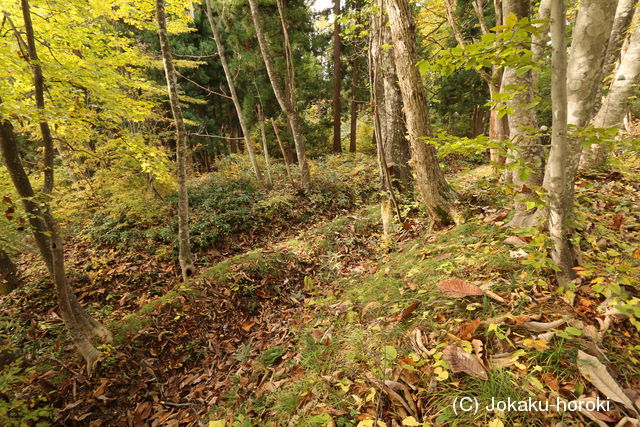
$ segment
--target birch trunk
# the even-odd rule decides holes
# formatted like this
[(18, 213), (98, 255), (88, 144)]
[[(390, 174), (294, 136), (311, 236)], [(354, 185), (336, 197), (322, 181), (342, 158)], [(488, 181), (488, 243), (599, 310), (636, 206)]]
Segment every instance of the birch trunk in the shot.
[(386, 2), (393, 43), (395, 62), (400, 86), (412, 151), (412, 165), (414, 169), (417, 189), (436, 225), (444, 225), (462, 222), (456, 203), (457, 195), (446, 181), (438, 163), (434, 146), (421, 139), (432, 135), (425, 92), (416, 64), (418, 60), (415, 43), (415, 25), (408, 0), (389, 0)]
[(561, 269), (557, 276), (560, 285), (564, 287), (574, 278), (572, 249), (568, 239), (568, 214), (570, 210), (564, 194), (566, 190), (565, 173), (568, 157), (567, 115), (568, 117), (566, 31), (566, 4), (565, 0), (553, 2), (551, 6), (551, 37), (553, 45), (552, 58), (552, 85), (551, 89), (553, 122), (551, 142), (552, 152), (549, 161), (549, 193), (550, 197), (549, 228), (549, 234), (554, 246), (551, 255), (553, 260)]
[(156, 15), (158, 26), (158, 33), (168, 89), (168, 94), (176, 129), (176, 163), (179, 198), (178, 207), (179, 259), (183, 280), (187, 281), (194, 272), (194, 268), (190, 246), (189, 223), (189, 210), (186, 174), (187, 136), (178, 94), (176, 72), (173, 64), (167, 32), (164, 0), (156, 0)]
[[(613, 127), (622, 125), (630, 104), (630, 99), (636, 91), (637, 86), (640, 82), (640, 26), (637, 26), (631, 36), (628, 47), (623, 56), (608, 93), (598, 111), (591, 124), (599, 128)], [(606, 144), (594, 144), (582, 152), (580, 167), (584, 169), (602, 167), (606, 160), (609, 148)]]
[(48, 122), (45, 117), (44, 80), (39, 58), (37, 52), (33, 27), (31, 18), (30, 7), (28, 0), (21, 0), (21, 6), (22, 10), (28, 49), (29, 62), (33, 75), (34, 90), (36, 102), (36, 107), (38, 111), (38, 117), (44, 149), (44, 180), (42, 192), (49, 195), (52, 192), (54, 184), (54, 171), (53, 167), (54, 157), (54, 148), (53, 139)]
[(98, 337), (104, 342), (110, 342), (112, 338), (111, 333), (102, 325), (89, 316), (73, 294), (65, 275), (63, 246), (56, 222), (50, 212), (46, 202), (39, 203), (18, 154), (16, 137), (12, 125), (8, 120), (0, 121), (0, 151), (4, 157), (5, 165), (15, 188), (17, 192), (23, 200), (25, 210), (29, 215), (29, 220), (39, 250), (54, 284), (61, 315), (74, 344), (85, 360), (87, 365), (87, 373), (91, 374), (101, 354), (93, 345), (91, 341), (92, 337)]
[(206, 6), (206, 13), (218, 52), (233, 103), (235, 107), (244, 138), (245, 144), (256, 178), (261, 184), (264, 180), (257, 161), (255, 150), (250, 140), (250, 133), (235, 86), (226, 58), (225, 49), (215, 22), (213, 18), (211, 6), (211, 0), (205, 0)]
[[(310, 183), (310, 176), (309, 167), (306, 158), (306, 154), (303, 136), (300, 127), (300, 120), (295, 100), (295, 86), (293, 76), (293, 70), (290, 55), (287, 55), (289, 89), (289, 96), (286, 96), (278, 78), (274, 66), (270, 51), (269, 51), (260, 19), (257, 5), (255, 0), (249, 0), (251, 15), (254, 25), (260, 49), (275, 96), (281, 108), (287, 117), (292, 131), (296, 149), (303, 187), (308, 190)], [(282, 7), (278, 1), (278, 7), (281, 14), (281, 19), (285, 41), (285, 51), (290, 52), (290, 47), (286, 30), (286, 26), (282, 14)]]

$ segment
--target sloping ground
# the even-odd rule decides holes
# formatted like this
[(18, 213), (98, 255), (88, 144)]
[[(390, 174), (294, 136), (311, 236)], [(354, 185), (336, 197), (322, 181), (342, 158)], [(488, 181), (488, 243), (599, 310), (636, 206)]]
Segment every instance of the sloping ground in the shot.
[[(506, 425), (548, 425), (561, 420), (571, 425), (590, 420), (583, 415), (567, 412), (462, 412), (454, 410), (453, 401), (467, 396), (478, 400), (480, 407), (499, 399), (575, 399), (583, 395), (603, 397), (612, 390), (598, 390), (580, 374), (576, 361), (579, 350), (598, 356), (632, 403), (640, 386), (639, 363), (640, 338), (629, 321), (599, 309), (606, 297), (596, 294), (602, 284), (631, 301), (637, 295), (640, 206), (637, 202), (640, 167), (628, 168), (581, 180), (579, 194), (583, 257), (582, 281), (570, 295), (557, 295), (546, 261), (547, 242), (540, 233), (524, 230), (518, 236), (503, 227), (507, 211), (485, 167), (456, 177), (473, 203), (474, 218), (460, 227), (429, 233), (424, 219), (413, 217), (391, 242), (381, 238), (376, 206), (313, 228), (291, 240), (235, 256), (210, 267), (189, 286), (165, 284), (160, 296), (132, 314), (125, 297), (124, 309), (113, 311), (111, 327), (116, 333), (116, 345), (101, 349), (107, 354), (93, 378), (86, 378), (72, 349), (63, 345), (61, 326), (46, 295), (50, 292), (35, 285), (6, 313), (18, 315), (26, 303), (46, 307), (31, 323), (20, 320), (3, 328), (18, 327), (24, 351), (38, 367), (19, 382), (21, 411), (49, 411), (54, 424), (75, 425), (215, 425), (344, 425), (440, 425)], [(614, 423), (633, 410), (612, 402), (610, 410), (593, 415), (600, 423)], [(491, 292), (476, 296), (474, 285), (490, 285)]]

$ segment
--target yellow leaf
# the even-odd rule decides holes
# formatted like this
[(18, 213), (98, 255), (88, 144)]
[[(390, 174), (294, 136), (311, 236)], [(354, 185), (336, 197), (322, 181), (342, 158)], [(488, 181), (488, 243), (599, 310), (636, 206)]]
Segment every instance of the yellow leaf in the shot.
[(226, 425), (226, 423), (224, 419), (220, 419), (222, 420), (210, 420), (208, 426), (209, 427), (225, 427)]
[(402, 425), (405, 426), (418, 426), (422, 425), (412, 416), (410, 416), (402, 420)]
[(526, 347), (534, 349), (538, 351), (543, 351), (547, 349), (549, 344), (549, 342), (544, 340), (530, 339), (526, 339), (522, 342)]
[(499, 419), (495, 418), (497, 419), (494, 419), (488, 423), (488, 427), (504, 427), (504, 426), (503, 422)]

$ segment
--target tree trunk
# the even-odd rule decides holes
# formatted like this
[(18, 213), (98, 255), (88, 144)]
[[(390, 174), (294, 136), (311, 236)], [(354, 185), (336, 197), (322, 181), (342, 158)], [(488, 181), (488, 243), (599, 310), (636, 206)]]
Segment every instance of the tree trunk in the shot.
[(349, 150), (352, 154), (356, 152), (357, 135), (358, 105), (357, 100), (357, 92), (359, 80), (360, 66), (359, 56), (358, 58), (357, 54), (353, 61), (352, 66), (351, 94), (350, 113), (350, 141)]
[[(528, 226), (527, 222), (535, 211), (527, 208), (526, 203), (532, 196), (532, 188), (542, 184), (544, 169), (544, 153), (538, 138), (532, 138), (530, 129), (537, 129), (536, 110), (527, 106), (534, 101), (533, 73), (529, 71), (520, 75), (516, 67), (505, 67), (502, 83), (504, 87), (513, 86), (523, 87), (524, 89), (513, 95), (511, 99), (506, 102), (512, 112), (509, 117), (509, 129), (511, 140), (518, 146), (518, 150), (514, 151), (512, 161), (516, 162), (520, 161), (530, 171), (526, 173), (515, 169), (512, 174), (512, 183), (521, 191), (516, 195), (514, 204), (515, 214), (508, 225), (512, 227), (519, 227)], [(508, 0), (503, 3), (503, 15), (507, 16), (512, 13), (519, 19), (529, 16), (529, 0)], [(522, 49), (528, 47), (523, 45)]]
[(260, 19), (257, 5), (255, 0), (249, 0), (252, 18), (256, 32), (260, 49), (275, 96), (281, 108), (287, 117), (291, 128), (296, 148), (302, 183), (305, 189), (308, 189), (310, 185), (310, 176), (309, 167), (306, 158), (306, 154), (303, 136), (300, 127), (300, 120), (295, 100), (295, 89), (292, 60), (290, 56), (290, 47), (283, 14), (282, 13), (282, 7), (278, 0), (278, 8), (281, 16), (281, 20), (285, 42), (285, 50), (287, 53), (289, 92), (290, 97), (286, 97), (278, 78), (273, 63), (272, 57), (269, 51)]
[[(582, 0), (573, 29), (573, 38), (569, 54), (567, 74), (567, 102), (568, 126), (579, 129), (587, 125), (593, 108), (597, 88), (602, 82), (598, 81), (607, 43), (607, 39), (611, 32), (616, 0)], [(582, 151), (581, 141), (577, 138), (568, 138), (565, 190), (566, 203), (570, 210), (568, 216), (570, 222), (572, 218), (576, 175)], [(547, 176), (545, 176), (545, 188), (548, 188), (547, 183)], [(554, 147), (550, 150), (553, 154)]]
[[(623, 56), (608, 93), (599, 110), (591, 124), (598, 128), (604, 128), (622, 125), (630, 103), (630, 99), (640, 82), (640, 26), (637, 26), (631, 36), (628, 48)], [(595, 144), (583, 151), (580, 168), (596, 168), (601, 166), (605, 163), (609, 146), (605, 144)]]
[(296, 185), (291, 172), (289, 157), (287, 151), (284, 146), (282, 141), (276, 124), (274, 119), (271, 119), (271, 123), (283, 157), (288, 178), (291, 184), (295, 187)]
[(372, 64), (378, 77), (374, 83), (376, 92), (375, 100), (376, 104), (375, 113), (379, 118), (380, 140), (389, 172), (393, 179), (394, 186), (401, 192), (407, 191), (411, 178), (409, 162), (411, 157), (409, 143), (406, 136), (407, 133), (402, 112), (402, 97), (395, 65), (393, 48), (382, 48), (392, 44), (391, 34), (384, 15), (373, 18), (371, 34), (373, 38), (371, 43), (372, 55)]
[(410, 139), (412, 152), (412, 164), (415, 174), (415, 178), (418, 191), (436, 225), (444, 225), (462, 222), (456, 204), (457, 195), (448, 184), (438, 163), (434, 146), (421, 139), (432, 135), (425, 92), (416, 64), (418, 60), (415, 43), (415, 25), (408, 0), (387, 0), (387, 9), (391, 30), (395, 60)]
[[(638, 0), (619, 0), (607, 45), (601, 73), (600, 81), (609, 81), (610, 76), (613, 82), (613, 73), (616, 64), (621, 57), (621, 50), (631, 23)], [(595, 99), (594, 112), (599, 110), (602, 102), (602, 94), (604, 85), (598, 85)]]
[(333, 38), (333, 153), (342, 153), (341, 140), (341, 83), (342, 79), (341, 72), (341, 49), (340, 26), (339, 20), (340, 10), (340, 0), (333, 0), (334, 27)]
[(257, 104), (258, 116), (259, 124), (263, 146), (264, 155), (267, 174), (267, 182), (269, 186), (273, 186), (273, 181), (272, 177), (271, 168), (270, 157), (269, 157), (267, 141), (264, 122), (265, 120), (261, 103)]
[(549, 193), (550, 197), (549, 232), (553, 245), (551, 256), (554, 261), (561, 269), (557, 276), (560, 285), (564, 287), (575, 277), (573, 258), (571, 245), (568, 239), (568, 213), (570, 209), (567, 203), (574, 203), (565, 197), (566, 183), (565, 169), (567, 165), (568, 144), (567, 129), (568, 104), (567, 87), (566, 20), (566, 0), (553, 1), (551, 7), (551, 36), (553, 45), (552, 58), (552, 77), (551, 90), (553, 117), (553, 122), (551, 142), (552, 150), (549, 162)]
[(176, 163), (179, 198), (178, 205), (179, 259), (183, 280), (187, 281), (194, 272), (194, 268), (190, 246), (189, 223), (189, 210), (186, 174), (187, 135), (178, 95), (176, 72), (173, 64), (167, 32), (164, 0), (156, 0), (156, 15), (158, 26), (158, 33), (167, 83), (168, 94), (176, 129)]
[(5, 161), (5, 165), (17, 192), (22, 199), (26, 211), (29, 215), (29, 219), (38, 248), (54, 283), (61, 315), (75, 345), (87, 363), (87, 373), (91, 374), (101, 354), (91, 343), (92, 337), (98, 337), (104, 342), (110, 342), (112, 338), (110, 332), (102, 325), (89, 316), (74, 295), (67, 281), (65, 273), (63, 245), (57, 227), (56, 221), (50, 213), (47, 202), (38, 202), (32, 187), (18, 154), (16, 137), (11, 123), (7, 120), (2, 120), (0, 124), (0, 149)]
[(53, 140), (50, 128), (45, 116), (44, 81), (42, 70), (36, 49), (35, 38), (31, 17), (30, 8), (28, 0), (21, 0), (21, 3), (28, 49), (29, 61), (32, 70), (35, 96), (40, 130), (44, 147), (44, 180), (42, 192), (49, 195), (52, 192), (54, 184), (54, 171), (53, 167), (54, 155), (54, 147)]
[(236, 110), (238, 119), (242, 130), (246, 148), (257, 180), (261, 183), (263, 182), (263, 177), (259, 168), (254, 148), (250, 140), (250, 131), (245, 119), (233, 79), (226, 58), (225, 49), (215, 22), (213, 18), (211, 7), (211, 0), (205, 0), (206, 6), (206, 13), (218, 52), (218, 53), (224, 72), (232, 100)]
[(19, 287), (21, 283), (20, 279), (19, 279), (17, 270), (9, 255), (4, 250), (0, 249), (0, 295), (6, 295)]

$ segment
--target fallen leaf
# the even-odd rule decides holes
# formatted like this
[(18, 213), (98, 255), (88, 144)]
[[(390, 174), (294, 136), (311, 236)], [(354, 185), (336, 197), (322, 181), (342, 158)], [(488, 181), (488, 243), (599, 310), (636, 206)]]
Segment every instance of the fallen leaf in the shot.
[(640, 247), (638, 248), (637, 248), (633, 251), (632, 256), (635, 260), (636, 259), (640, 260)]
[(480, 296), (485, 293), (477, 286), (469, 283), (460, 279), (455, 278), (451, 278), (443, 281), (437, 284), (437, 287), (445, 294), (450, 297), (460, 298), (468, 296)]
[(475, 356), (465, 352), (462, 348), (450, 345), (444, 349), (442, 358), (449, 366), (453, 372), (464, 372), (470, 375), (485, 380), (489, 379), (487, 373), (481, 362)]
[(597, 358), (587, 354), (579, 349), (577, 359), (577, 365), (580, 373), (602, 393), (608, 398), (617, 402), (621, 403), (634, 412), (637, 413), (631, 401), (621, 388), (615, 381), (608, 372), (607, 369)]
[(418, 301), (413, 303), (404, 309), (400, 313), (398, 317), (398, 322), (402, 322), (408, 318), (421, 304), (421, 303), (422, 302)]
[(422, 424), (416, 420), (416, 418), (412, 416), (411, 416), (404, 418), (402, 421), (402, 425), (405, 426), (421, 426)]
[(251, 329), (256, 323), (255, 321), (246, 320), (241, 326), (241, 327), (245, 332), (249, 332)]
[(526, 241), (519, 237), (515, 236), (509, 236), (503, 240), (503, 243), (514, 246), (520, 246), (525, 245), (528, 243)]
[(456, 333), (454, 334), (458, 337), (463, 340), (467, 340), (472, 337), (474, 333), (480, 325), (480, 319), (474, 319), (474, 320), (461, 324)]
[(528, 330), (534, 332), (545, 332), (551, 329), (557, 328), (567, 322), (568, 318), (564, 318), (551, 322), (534, 322), (536, 321), (522, 323), (522, 326)]
[(548, 341), (537, 339), (526, 339), (522, 342), (526, 347), (534, 349), (538, 351), (543, 351), (547, 349), (549, 344)]

